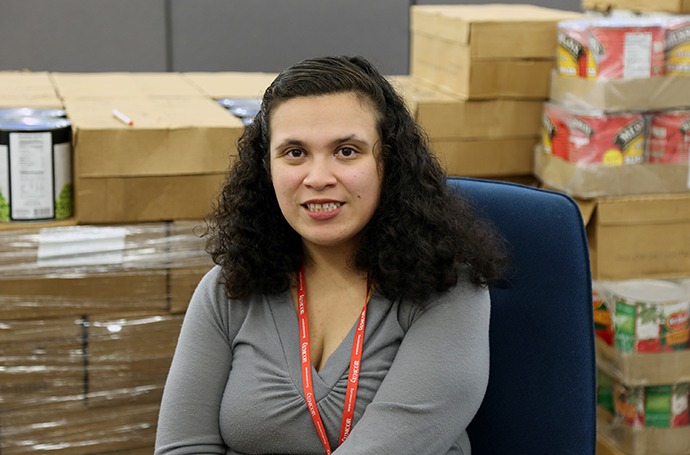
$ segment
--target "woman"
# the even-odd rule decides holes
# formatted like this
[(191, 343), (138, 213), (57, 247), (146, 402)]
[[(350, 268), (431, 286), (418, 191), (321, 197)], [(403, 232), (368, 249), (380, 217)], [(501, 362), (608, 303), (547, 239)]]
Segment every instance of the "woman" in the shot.
[(481, 403), (488, 380), (489, 281), (497, 277), (503, 259), (492, 231), (474, 217), (446, 185), (446, 178), (400, 96), (380, 73), (363, 58), (327, 58), (307, 59), (282, 72), (265, 92), (260, 112), (238, 142), (239, 153), (209, 224), (209, 249), (217, 266), (201, 281), (190, 303), (163, 395), (155, 454), (227, 453), (232, 454), (470, 454), (470, 445), (465, 429)]

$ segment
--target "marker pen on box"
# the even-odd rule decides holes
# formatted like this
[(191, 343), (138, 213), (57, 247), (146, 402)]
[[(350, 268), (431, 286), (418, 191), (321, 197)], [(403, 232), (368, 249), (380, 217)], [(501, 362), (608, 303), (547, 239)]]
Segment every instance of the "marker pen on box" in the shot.
[(115, 117), (127, 125), (131, 126), (133, 125), (133, 121), (118, 110), (115, 108), (112, 112), (113, 116)]

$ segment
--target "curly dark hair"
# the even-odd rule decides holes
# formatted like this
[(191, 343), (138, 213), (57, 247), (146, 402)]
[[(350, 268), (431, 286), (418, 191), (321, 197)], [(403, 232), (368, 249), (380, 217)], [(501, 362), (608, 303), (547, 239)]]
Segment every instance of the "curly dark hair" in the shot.
[(404, 298), (421, 303), (434, 292), (444, 292), (456, 284), (461, 275), (466, 275), (475, 285), (485, 285), (499, 277), (505, 261), (501, 241), (486, 221), (475, 217), (468, 204), (447, 185), (445, 173), (430, 149), (426, 135), (413, 119), (403, 99), (375, 67), (362, 57), (324, 57), (305, 60), (281, 72), (265, 92), (259, 112), (238, 141), (238, 155), (232, 166), (218, 203), (208, 218), (207, 250), (221, 270), (228, 298), (243, 298), (257, 290), (269, 295), (287, 291), (304, 257), (301, 239), (283, 217), (271, 182), (269, 145), (271, 112), (281, 103), (292, 98), (344, 93), (354, 93), (368, 102), (376, 114), (381, 145), (377, 158), (383, 169), (382, 187), (379, 204), (372, 218), (363, 230), (352, 264), (358, 269), (368, 272), (370, 281), (379, 293), (392, 300)]

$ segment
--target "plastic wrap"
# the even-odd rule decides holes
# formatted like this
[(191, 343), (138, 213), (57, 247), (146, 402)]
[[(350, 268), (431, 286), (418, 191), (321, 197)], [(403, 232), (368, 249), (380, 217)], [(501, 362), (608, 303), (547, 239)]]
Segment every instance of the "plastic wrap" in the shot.
[(30, 453), (93, 454), (111, 452), (138, 454), (152, 451), (159, 403), (186, 306), (198, 281), (213, 265), (205, 250), (202, 223), (176, 222), (117, 226), (76, 226), (39, 230), (25, 229), (0, 232), (0, 454), (5, 455)]
[(690, 414), (688, 403), (690, 396), (690, 279), (661, 280), (650, 279), (592, 283), (598, 371), (598, 434), (619, 449), (629, 455), (682, 455), (690, 452)]
[(544, 104), (542, 136), (542, 143), (535, 148), (534, 170), (537, 176), (550, 187), (581, 198), (614, 197), (631, 195), (690, 192), (689, 152), (690, 148), (690, 109), (671, 109), (654, 111), (607, 112), (599, 110), (583, 109), (551, 102)]

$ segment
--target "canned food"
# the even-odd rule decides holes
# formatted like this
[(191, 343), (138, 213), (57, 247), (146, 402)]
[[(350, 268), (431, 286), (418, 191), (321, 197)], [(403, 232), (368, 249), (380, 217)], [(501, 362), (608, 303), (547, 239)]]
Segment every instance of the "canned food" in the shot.
[(64, 219), (72, 215), (72, 191), (71, 122), (63, 118), (37, 117), (0, 117), (0, 221), (26, 221)]
[(646, 121), (643, 113), (606, 113), (598, 111), (590, 111), (588, 112), (573, 112), (568, 121), (569, 134), (569, 161), (581, 164), (600, 164), (613, 166), (638, 164), (643, 162), (644, 156)]
[(690, 418), (688, 403), (690, 384), (686, 383), (640, 387), (629, 387), (617, 381), (614, 385), (613, 390), (614, 412), (617, 418), (625, 424), (636, 427), (677, 428), (690, 425)]
[(217, 102), (230, 111), (229, 112), (242, 120), (245, 125), (251, 123), (256, 115), (257, 115), (261, 107), (261, 99), (245, 98), (235, 99), (228, 98), (219, 100)]
[(690, 299), (686, 290), (680, 285), (674, 282), (659, 280), (629, 280), (611, 285), (611, 296), (613, 314), (615, 349), (625, 352), (661, 352), (687, 349), (690, 338)]
[(663, 111), (653, 113), (650, 121), (649, 150), (648, 161), (651, 163), (688, 163), (690, 146), (690, 109)]
[(667, 21), (666, 26), (665, 49), (665, 70), (667, 75), (686, 75), (690, 74), (690, 16), (679, 16)]
[(567, 161), (569, 152), (569, 135), (567, 123), (567, 112), (560, 106), (548, 102), (544, 104), (544, 110), (542, 116), (542, 141), (544, 153), (562, 158)]
[(593, 289), (593, 314), (595, 334), (609, 345), (614, 346), (614, 335), (611, 314), (608, 303), (601, 290), (597, 289)]
[(562, 21), (558, 23), (558, 41), (556, 67), (559, 74), (566, 77), (586, 77), (587, 51), (588, 29), (589, 21), (575, 20), (577, 21)]
[(664, 74), (665, 47), (665, 32), (662, 20), (650, 18), (629, 18), (625, 19), (610, 19), (594, 21), (590, 24), (588, 44), (589, 50), (587, 66), (587, 78), (615, 79), (624, 78), (628, 79), (660, 76)]
[(58, 118), (66, 116), (66, 112), (64, 109), (54, 108), (45, 108), (15, 107), (13, 108), (0, 108), (0, 117), (20, 117), (24, 116), (31, 117), (53, 117)]

